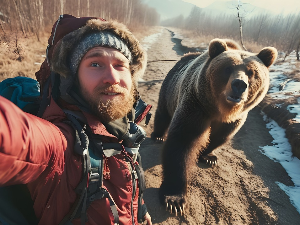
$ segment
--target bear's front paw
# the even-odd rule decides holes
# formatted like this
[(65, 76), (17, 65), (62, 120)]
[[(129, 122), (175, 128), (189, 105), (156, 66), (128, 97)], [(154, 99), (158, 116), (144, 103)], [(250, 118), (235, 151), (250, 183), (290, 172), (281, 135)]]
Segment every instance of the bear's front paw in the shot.
[(217, 164), (217, 156), (213, 155), (215, 154), (210, 153), (206, 155), (201, 156), (203, 155), (201, 155), (199, 158), (199, 162), (209, 164), (207, 165), (216, 166)]
[(175, 215), (176, 217), (179, 211), (181, 216), (184, 214), (185, 204), (186, 203), (185, 198), (183, 195), (165, 195), (164, 198), (165, 196), (166, 211), (168, 211), (172, 214), (173, 210), (175, 213)]

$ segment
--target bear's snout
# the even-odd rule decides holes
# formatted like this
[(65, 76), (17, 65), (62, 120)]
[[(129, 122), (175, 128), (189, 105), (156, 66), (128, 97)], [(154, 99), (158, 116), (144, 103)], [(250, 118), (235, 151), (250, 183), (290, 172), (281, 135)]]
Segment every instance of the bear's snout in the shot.
[(248, 85), (242, 80), (238, 79), (234, 79), (231, 83), (231, 87), (233, 92), (233, 94), (240, 96), (247, 88)]
[(227, 95), (227, 100), (234, 103), (238, 103), (242, 100), (242, 96), (243, 94), (246, 90), (248, 86), (243, 80), (238, 79), (234, 79), (231, 83), (231, 88), (232, 90), (228, 97)]

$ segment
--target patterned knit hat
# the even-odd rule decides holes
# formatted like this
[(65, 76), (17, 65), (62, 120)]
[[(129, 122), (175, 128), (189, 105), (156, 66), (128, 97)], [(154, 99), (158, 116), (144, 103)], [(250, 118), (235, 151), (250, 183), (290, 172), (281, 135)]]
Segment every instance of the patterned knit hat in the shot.
[(131, 53), (128, 47), (120, 37), (111, 32), (107, 31), (102, 31), (95, 33), (91, 33), (86, 36), (79, 42), (71, 53), (70, 62), (70, 68), (73, 74), (76, 74), (81, 60), (84, 55), (91, 49), (98, 46), (106, 47), (110, 47), (118, 50), (131, 62), (132, 58)]
[[(87, 51), (96, 46), (106, 46), (114, 48), (118, 50), (128, 58), (130, 62), (130, 70), (133, 81), (137, 84), (138, 79), (142, 76), (145, 70), (147, 62), (147, 55), (142, 46), (132, 33), (128, 29), (125, 25), (115, 21), (105, 21), (98, 19), (88, 19), (82, 27), (78, 28), (74, 28), (74, 30), (64, 35), (60, 35), (61, 39), (57, 41), (49, 51), (50, 53), (52, 50), (52, 54), (49, 54), (50, 68), (52, 71), (67, 79), (70, 79), (69, 83), (71, 84), (71, 80), (74, 80), (80, 61)], [(58, 25), (56, 30), (58, 34), (67, 29), (77, 21), (84, 18), (66, 18), (66, 20), (62, 19)]]

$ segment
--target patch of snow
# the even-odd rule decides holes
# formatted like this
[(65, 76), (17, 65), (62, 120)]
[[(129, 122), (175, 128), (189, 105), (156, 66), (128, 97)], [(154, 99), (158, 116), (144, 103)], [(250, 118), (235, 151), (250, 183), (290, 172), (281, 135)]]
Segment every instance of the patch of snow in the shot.
[[(279, 187), (289, 196), (291, 202), (295, 207), (300, 214), (300, 172), (300, 160), (296, 157), (293, 156), (292, 149), (290, 144), (288, 140), (285, 136), (285, 129), (282, 128), (273, 120), (264, 115), (264, 119), (267, 123), (266, 126), (269, 130), (269, 132), (272, 136), (274, 140), (272, 142), (273, 146), (268, 146), (260, 147), (260, 151), (271, 159), (281, 164), (288, 174), (293, 182), (295, 186), (286, 186), (284, 183), (276, 182)], [(273, 65), (270, 68), (270, 88), (267, 94), (274, 99), (286, 99), (300, 94), (300, 82), (291, 79), (285, 75), (294, 71), (295, 70), (296, 58), (295, 52), (292, 52), (286, 59), (285, 61), (279, 64)], [(296, 113), (295, 121), (300, 123), (300, 98), (297, 98), (298, 104), (291, 105), (287, 106), (287, 110), (288, 110), (292, 113)], [(282, 104), (277, 104), (278, 107), (282, 107)], [(284, 57), (283, 53), (280, 57)]]
[[(296, 95), (300, 95), (300, 82), (298, 81), (292, 80), (288, 80), (289, 78), (285, 74), (285, 73), (289, 73), (294, 71), (295, 69), (296, 58), (295, 51), (293, 51), (286, 59), (286, 61), (281, 63), (282, 64), (272, 65), (270, 68), (271, 72), (270, 73), (270, 86), (271, 88), (269, 89), (268, 94), (269, 95), (274, 99), (286, 99), (292, 97)], [(293, 105), (286, 108), (292, 113), (296, 113), (297, 114), (296, 119), (299, 123), (300, 121), (300, 107), (297, 105)], [(283, 89), (284, 90), (280, 90), (280, 84), (284, 84), (282, 83), (286, 82)], [(298, 103), (300, 103), (299, 101), (298, 99)]]
[(269, 132), (274, 139), (272, 142), (273, 146), (268, 146), (260, 147), (260, 151), (265, 155), (276, 162), (279, 162), (287, 172), (294, 184), (294, 186), (287, 186), (279, 182), (277, 184), (289, 197), (291, 202), (295, 207), (300, 214), (300, 172), (299, 174), (300, 168), (300, 160), (293, 156), (291, 146), (288, 140), (285, 136), (285, 129), (281, 128), (274, 120), (267, 118), (266, 114), (263, 117), (266, 122), (267, 122), (266, 126), (269, 130)]
[(184, 39), (183, 35), (182, 35), (179, 33), (174, 32), (174, 34), (173, 38), (175, 38), (183, 40)]
[(141, 42), (142, 45), (145, 50), (148, 51), (148, 50), (152, 45), (152, 44), (156, 42), (158, 38), (162, 35), (163, 29), (161, 28), (160, 32), (150, 35), (144, 38)]

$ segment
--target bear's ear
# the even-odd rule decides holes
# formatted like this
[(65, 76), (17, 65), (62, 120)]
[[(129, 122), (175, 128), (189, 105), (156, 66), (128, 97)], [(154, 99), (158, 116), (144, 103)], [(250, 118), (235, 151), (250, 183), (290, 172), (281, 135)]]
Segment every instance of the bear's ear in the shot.
[(277, 58), (278, 53), (277, 52), (276, 48), (272, 47), (268, 47), (264, 48), (259, 52), (257, 56), (264, 64), (267, 68), (271, 66)]
[(217, 56), (223, 52), (227, 50), (228, 50), (228, 48), (225, 41), (224, 41), (220, 39), (215, 39), (211, 40), (211, 41), (209, 45), (209, 54), (210, 58), (213, 58)]

